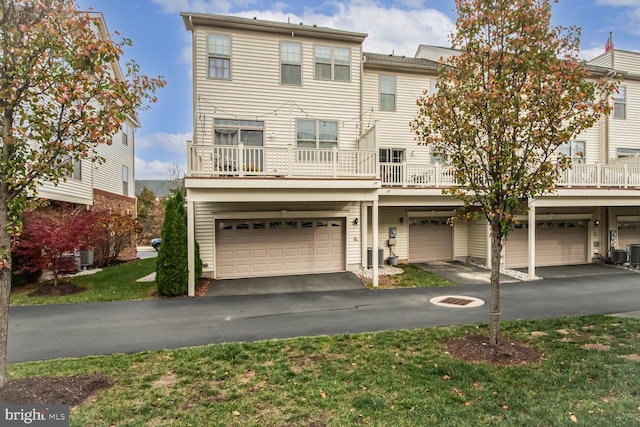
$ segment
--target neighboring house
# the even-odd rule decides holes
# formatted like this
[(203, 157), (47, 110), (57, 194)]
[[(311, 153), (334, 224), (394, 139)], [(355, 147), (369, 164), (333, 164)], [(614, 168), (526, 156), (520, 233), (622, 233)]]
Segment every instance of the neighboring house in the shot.
[[(428, 148), (417, 144), (408, 124), (417, 114), (416, 100), (425, 90), (434, 90), (439, 57), (456, 53), (450, 49), (421, 45), (415, 58), (362, 52), (365, 34), (312, 26), (217, 15), (182, 13), (184, 24), (193, 37), (193, 69), (194, 124), (193, 141), (188, 141), (188, 168), (186, 179), (189, 234), (198, 241), (205, 273), (218, 279), (355, 270), (377, 262), (379, 247), (385, 260), (396, 255), (402, 263), (457, 260), (487, 263), (490, 258), (489, 228), (485, 222), (456, 222), (453, 227), (446, 222), (460, 202), (441, 191), (454, 183), (452, 174)], [(625, 78), (614, 112), (562, 150), (574, 158), (574, 168), (565, 173), (557, 193), (532, 200), (530, 214), (522, 217), (506, 244), (502, 260), (507, 268), (528, 267), (532, 276), (536, 266), (589, 263), (612, 248), (624, 248), (628, 242), (640, 242), (640, 165), (633, 155), (640, 145), (634, 138), (640, 131), (640, 54), (615, 52), (615, 66), (598, 57), (588, 66), (594, 77), (617, 69)], [(193, 265), (193, 239), (189, 239), (189, 263)], [(194, 295), (194, 277), (190, 277), (189, 294)]]
[[(98, 153), (105, 161), (99, 164), (93, 163), (89, 160), (82, 160), (75, 162), (73, 171), (67, 178), (65, 182), (60, 182), (56, 185), (45, 183), (38, 189), (38, 196), (56, 202), (64, 202), (82, 206), (90, 206), (94, 209), (135, 216), (136, 210), (134, 167), (135, 129), (141, 127), (135, 115), (128, 115), (119, 132), (113, 137), (111, 145), (100, 144), (97, 149)], [(104, 38), (110, 38), (108, 30), (102, 13), (89, 12), (95, 24), (95, 29)], [(123, 256), (127, 258), (136, 257), (135, 240), (131, 240), (133, 244)], [(123, 80), (123, 74), (118, 63), (113, 63), (113, 73)]]

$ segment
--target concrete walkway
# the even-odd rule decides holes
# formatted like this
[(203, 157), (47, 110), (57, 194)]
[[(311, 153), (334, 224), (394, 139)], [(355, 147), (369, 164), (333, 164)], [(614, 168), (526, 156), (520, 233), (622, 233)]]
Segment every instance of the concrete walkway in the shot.
[[(488, 319), (489, 286), (473, 284), (451, 287), (435, 288), (379, 290), (358, 289), (333, 291), (147, 300), (141, 301), (12, 307), (9, 316), (8, 360), (12, 362), (126, 352), (133, 352), (237, 341), (249, 341), (306, 336), (328, 335), (463, 324), (486, 323)], [(550, 279), (531, 282), (506, 283), (501, 286), (501, 319), (506, 320), (545, 318), (589, 314), (640, 313), (640, 273), (625, 271), (614, 275)], [(462, 295), (483, 299), (487, 304), (474, 308), (449, 308), (432, 305), (430, 298), (444, 295)]]

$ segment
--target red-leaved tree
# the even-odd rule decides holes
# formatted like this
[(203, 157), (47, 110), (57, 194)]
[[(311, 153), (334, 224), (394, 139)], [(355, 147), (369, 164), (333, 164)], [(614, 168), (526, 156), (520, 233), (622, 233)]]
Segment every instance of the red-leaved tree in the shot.
[(64, 207), (58, 210), (42, 210), (24, 213), (24, 223), (22, 233), (14, 249), (15, 255), (21, 259), (22, 263), (15, 272), (47, 270), (53, 272), (53, 286), (57, 286), (60, 272), (77, 271), (77, 264), (73, 255), (78, 249), (89, 241), (90, 236), (95, 235), (95, 215), (86, 211), (75, 211), (69, 207)]

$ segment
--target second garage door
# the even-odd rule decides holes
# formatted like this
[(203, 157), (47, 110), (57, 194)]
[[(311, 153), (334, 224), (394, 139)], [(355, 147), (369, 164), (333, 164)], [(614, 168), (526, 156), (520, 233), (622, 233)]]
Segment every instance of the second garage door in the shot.
[(409, 262), (413, 263), (435, 261), (448, 261), (452, 259), (452, 245), (453, 227), (447, 222), (447, 218), (411, 218), (409, 226)]
[[(588, 243), (587, 226), (587, 220), (574, 220), (572, 221), (538, 221), (536, 228), (536, 266), (572, 265), (585, 263)], [(508, 236), (505, 247), (505, 264), (507, 268), (522, 268), (528, 266), (528, 223), (522, 223)]]
[(344, 271), (344, 240), (345, 228), (343, 219), (265, 219), (263, 220), (217, 220), (216, 225), (216, 242), (217, 278), (234, 278), (333, 272)]

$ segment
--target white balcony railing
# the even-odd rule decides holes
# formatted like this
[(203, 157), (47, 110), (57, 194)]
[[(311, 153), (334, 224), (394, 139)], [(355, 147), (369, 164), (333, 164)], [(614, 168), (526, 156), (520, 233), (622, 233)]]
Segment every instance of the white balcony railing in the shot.
[(236, 146), (226, 146), (196, 145), (190, 144), (188, 150), (188, 176), (278, 176), (294, 178), (305, 177), (348, 178), (377, 178), (377, 158), (375, 150), (303, 149), (291, 146), (282, 148), (276, 147), (256, 147), (240, 145)]
[[(607, 165), (593, 164), (572, 165), (572, 168), (564, 171), (558, 182), (558, 187), (589, 187), (596, 188), (605, 187), (628, 188), (640, 188), (640, 166), (631, 166), (624, 164)], [(444, 188), (456, 185), (454, 171), (452, 167), (436, 164), (427, 164), (385, 163), (380, 165), (382, 186), (403, 187)]]

